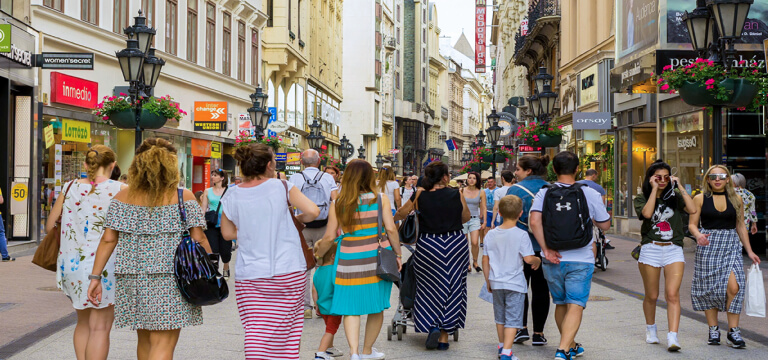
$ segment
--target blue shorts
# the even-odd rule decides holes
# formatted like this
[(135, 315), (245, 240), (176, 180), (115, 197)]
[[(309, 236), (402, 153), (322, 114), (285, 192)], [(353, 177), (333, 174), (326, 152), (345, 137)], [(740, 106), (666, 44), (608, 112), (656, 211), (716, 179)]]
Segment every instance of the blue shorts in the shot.
[(576, 262), (560, 262), (560, 264), (553, 264), (545, 260), (542, 263), (544, 275), (547, 281), (552, 298), (553, 303), (557, 305), (575, 304), (585, 308), (590, 292), (592, 276), (594, 271), (594, 264), (590, 263)]
[(487, 211), (486, 218), (486, 226), (489, 230), (490, 229), (492, 225), (491, 225), (493, 213), (493, 211)]

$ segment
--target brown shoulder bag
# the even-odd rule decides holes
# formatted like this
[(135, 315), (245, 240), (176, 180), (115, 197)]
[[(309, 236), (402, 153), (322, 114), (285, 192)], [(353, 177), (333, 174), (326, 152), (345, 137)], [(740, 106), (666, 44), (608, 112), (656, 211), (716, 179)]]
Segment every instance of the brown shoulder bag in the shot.
[[(47, 233), (42, 241), (38, 246), (33, 256), (32, 263), (41, 267), (47, 270), (55, 272), (57, 265), (57, 260), (60, 249), (60, 243), (61, 231), (60, 227), (63, 210), (63, 200), (62, 203), (62, 210), (52, 230)], [(71, 181), (63, 196), (65, 199), (74, 181)]]

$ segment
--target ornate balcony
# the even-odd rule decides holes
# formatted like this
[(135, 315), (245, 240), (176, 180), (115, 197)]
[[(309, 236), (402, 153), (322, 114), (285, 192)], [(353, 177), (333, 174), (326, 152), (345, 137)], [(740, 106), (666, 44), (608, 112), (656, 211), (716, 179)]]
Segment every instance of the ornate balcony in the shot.
[(533, 0), (529, 8), (528, 15), (528, 32), (524, 36), (519, 30), (515, 37), (515, 50), (514, 61), (516, 65), (526, 66), (531, 74), (534, 72), (543, 56), (557, 41), (561, 21), (559, 0)]
[(394, 37), (390, 36), (385, 36), (384, 40), (384, 44), (385, 48), (389, 51), (394, 51), (396, 48), (396, 42)]

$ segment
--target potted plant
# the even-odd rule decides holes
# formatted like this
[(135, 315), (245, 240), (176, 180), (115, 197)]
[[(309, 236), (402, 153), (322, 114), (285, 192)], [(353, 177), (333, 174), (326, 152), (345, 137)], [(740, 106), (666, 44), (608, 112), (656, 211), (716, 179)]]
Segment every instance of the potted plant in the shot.
[(718, 105), (748, 109), (755, 112), (760, 106), (768, 105), (766, 97), (768, 90), (767, 74), (759, 72), (758, 62), (754, 61), (748, 62), (744, 60), (739, 61), (737, 66), (727, 68), (710, 60), (698, 58), (695, 61), (683, 67), (674, 68), (670, 65), (665, 66), (662, 73), (656, 78), (656, 82), (661, 92), (679, 93), (684, 102), (694, 106), (709, 106)]
[(280, 148), (285, 146), (286, 145), (283, 141), (282, 137), (278, 136), (266, 137), (262, 138), (260, 142), (273, 148), (273, 149), (276, 154)]
[(482, 162), (478, 159), (476, 159), (465, 165), (460, 169), (460, 174), (464, 174), (471, 171), (480, 173), (482, 170), (486, 170), (490, 168), (490, 163)]
[(236, 137), (235, 142), (236, 147), (246, 146), (253, 143), (257, 143), (260, 142), (247, 131), (243, 130), (241, 130)]
[[(181, 120), (182, 115), (188, 115), (185, 111), (181, 109), (178, 103), (174, 102), (169, 94), (160, 98), (152, 97), (143, 100), (141, 112), (139, 119), (141, 128), (146, 129), (158, 129), (164, 126), (168, 119), (172, 119)], [(129, 97), (124, 93), (120, 93), (120, 96), (105, 96), (102, 102), (97, 105), (93, 112), (102, 120), (106, 123), (110, 123), (119, 128), (126, 128), (131, 129), (136, 128), (136, 116), (135, 111)]]
[(516, 135), (518, 139), (523, 141), (528, 145), (535, 147), (557, 147), (562, 141), (562, 137), (564, 133), (561, 126), (548, 125), (546, 126), (540, 123), (532, 122), (524, 127), (518, 129)]

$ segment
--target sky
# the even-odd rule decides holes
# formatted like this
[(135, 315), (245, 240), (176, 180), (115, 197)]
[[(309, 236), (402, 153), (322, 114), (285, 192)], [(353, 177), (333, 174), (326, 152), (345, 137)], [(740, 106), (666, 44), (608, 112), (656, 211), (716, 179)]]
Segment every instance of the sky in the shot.
[[(441, 29), (441, 36), (451, 36), (451, 45), (455, 44), (463, 30), (474, 50), (474, 41), (475, 35), (474, 24), (475, 0), (432, 0), (436, 5), (438, 16), (438, 25)], [(488, 6), (487, 11), (486, 18), (489, 23), (492, 19), (492, 7)], [(490, 34), (490, 28), (486, 27), (487, 34)]]

